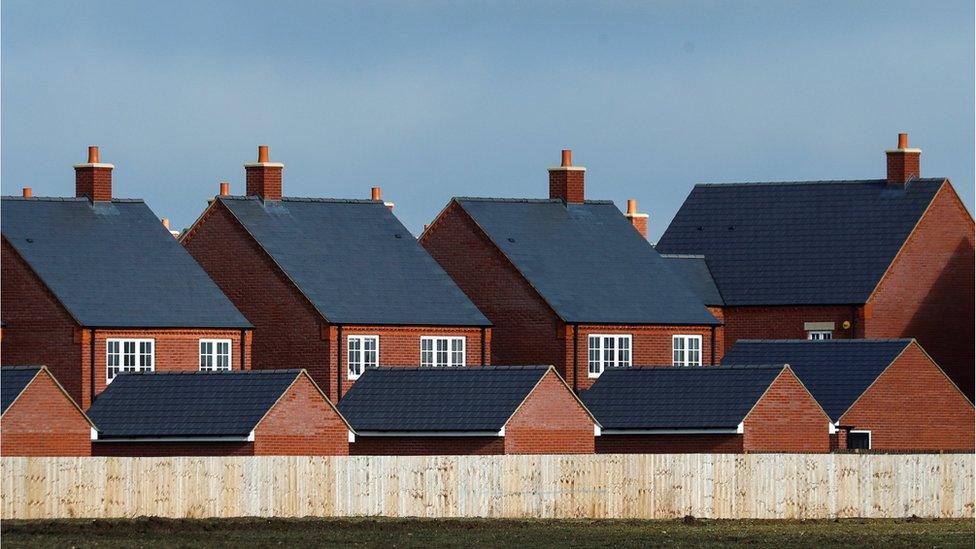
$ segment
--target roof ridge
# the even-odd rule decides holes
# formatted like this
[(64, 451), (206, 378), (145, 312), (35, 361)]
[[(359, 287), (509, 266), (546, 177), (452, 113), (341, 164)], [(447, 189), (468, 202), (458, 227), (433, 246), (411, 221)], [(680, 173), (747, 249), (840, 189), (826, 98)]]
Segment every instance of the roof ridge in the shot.
[(619, 367), (609, 368), (605, 371), (623, 371), (632, 370), (649, 371), (653, 370), (668, 371), (690, 371), (719, 370), (744, 369), (783, 369), (787, 364), (785, 363), (779, 363), (732, 365), (723, 364), (715, 365), (689, 366), (657, 365), (645, 365), (626, 367)]
[(17, 371), (26, 370), (31, 370), (35, 369), (39, 370), (39, 369), (43, 368), (43, 365), (18, 365), (14, 366), (4, 366), (0, 368), (0, 372), (12, 370), (19, 370)]
[[(543, 203), (566, 204), (563, 200), (559, 199), (539, 198), (522, 198), (500, 197), (483, 197), (461, 196), (456, 196), (452, 199), (460, 201), (485, 202), (512, 203)], [(585, 200), (582, 204), (586, 205), (588, 204), (599, 205), (614, 204), (613, 200), (598, 200), (591, 199)], [(572, 203), (569, 205), (579, 205), (579, 203)]]
[(658, 253), (662, 257), (672, 259), (706, 259), (705, 254), (676, 254)]
[(201, 371), (197, 370), (191, 371), (157, 371), (121, 372), (117, 375), (122, 376), (142, 376), (146, 377), (169, 376), (195, 376), (199, 377), (211, 375), (224, 376), (240, 374), (252, 375), (289, 374), (295, 374), (300, 373), (303, 369), (295, 368), (289, 369), (268, 369), (246, 370), (206, 371)]
[[(62, 197), (52, 196), (48, 197), (42, 196), (36, 196), (28, 197), (9, 195), (3, 195), (0, 199), (5, 200), (33, 202), (31, 201), (42, 202), (90, 202), (88, 198), (84, 197)], [(141, 198), (113, 198), (110, 203), (143, 203), (146, 201)]]
[(372, 371), (434, 371), (457, 372), (476, 372), (490, 370), (546, 370), (551, 367), (547, 365), (498, 365), (459, 367), (442, 368), (427, 366), (394, 366), (388, 365), (376, 368), (371, 368)]
[[(815, 180), (777, 181), (736, 181), (720, 183), (697, 183), (694, 187), (717, 187), (750, 186), (801, 185), (830, 184), (850, 184), (881, 183), (886, 182), (886, 179), (879, 179), (857, 179)], [(910, 180), (909, 182), (921, 182), (944, 181), (949, 178), (943, 177), (927, 177)]]
[[(319, 197), (292, 197), (282, 197), (281, 202), (310, 202), (333, 203), (364, 204), (384, 204), (384, 202), (370, 199), (353, 199), (341, 198)], [(237, 200), (244, 201), (246, 200), (261, 201), (261, 197), (250, 195), (221, 195), (216, 198), (223, 200)]]
[(883, 343), (900, 342), (907, 343), (911, 342), (914, 338), (886, 338), (872, 339), (860, 338), (848, 339), (843, 339), (818, 340), (802, 339), (741, 339), (736, 341), (736, 343), (804, 343), (815, 344), (825, 343), (829, 344), (834, 343), (852, 344), (871, 343)]

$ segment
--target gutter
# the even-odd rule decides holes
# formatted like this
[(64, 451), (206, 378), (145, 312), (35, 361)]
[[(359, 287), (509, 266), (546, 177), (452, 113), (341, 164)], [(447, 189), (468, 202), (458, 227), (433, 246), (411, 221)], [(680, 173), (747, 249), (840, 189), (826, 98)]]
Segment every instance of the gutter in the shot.
[(503, 426), (500, 430), (494, 431), (372, 431), (356, 430), (357, 437), (505, 437), (505, 430)]
[(602, 436), (615, 435), (708, 435), (731, 434), (742, 434), (742, 423), (738, 427), (732, 428), (715, 428), (693, 429), (602, 429)]

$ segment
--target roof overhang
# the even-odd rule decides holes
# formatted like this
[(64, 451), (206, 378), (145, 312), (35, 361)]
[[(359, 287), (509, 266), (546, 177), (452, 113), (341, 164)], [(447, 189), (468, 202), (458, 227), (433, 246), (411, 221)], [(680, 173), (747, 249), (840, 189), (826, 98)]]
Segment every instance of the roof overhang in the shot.
[(744, 431), (741, 422), (738, 426), (725, 428), (700, 428), (676, 429), (602, 429), (602, 436), (623, 435), (711, 435), (742, 434)]
[(252, 442), (256, 439), (253, 429), (248, 435), (226, 435), (204, 436), (122, 436), (115, 437), (109, 436), (101, 436), (94, 432), (92, 439), (94, 442), (119, 443), (189, 443), (242, 442)]
[(383, 431), (357, 430), (354, 433), (360, 437), (505, 437), (505, 431), (504, 427), (496, 431), (487, 430), (469, 431)]

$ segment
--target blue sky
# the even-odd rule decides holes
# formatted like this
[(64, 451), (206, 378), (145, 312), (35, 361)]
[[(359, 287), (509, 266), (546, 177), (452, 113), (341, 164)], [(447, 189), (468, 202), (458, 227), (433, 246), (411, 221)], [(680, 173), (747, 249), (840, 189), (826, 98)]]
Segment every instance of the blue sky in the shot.
[(243, 162), (255, 160), (257, 144), (270, 144), (272, 160), (285, 163), (285, 195), (366, 198), (372, 185), (380, 185), (407, 227), (417, 234), (454, 195), (546, 197), (547, 167), (558, 163), (560, 148), (573, 148), (575, 163), (587, 166), (587, 197), (624, 202), (633, 197), (651, 217), (651, 239), (659, 236), (695, 182), (875, 178), (884, 177), (884, 149), (895, 146), (898, 131), (909, 131), (911, 145), (922, 148), (922, 176), (949, 176), (971, 212), (974, 199), (974, 8), (972, 2), (705, 2), (397, 2), (57, 2), (5, 0), (2, 4), (2, 115), (0, 167), (3, 194), (19, 194), (21, 186), (32, 186), (38, 196), (73, 195), (73, 164), (84, 161), (87, 144), (101, 145), (103, 162), (115, 163), (114, 195), (142, 198), (178, 228), (190, 225), (223, 180), (230, 180), (234, 194), (243, 193)]

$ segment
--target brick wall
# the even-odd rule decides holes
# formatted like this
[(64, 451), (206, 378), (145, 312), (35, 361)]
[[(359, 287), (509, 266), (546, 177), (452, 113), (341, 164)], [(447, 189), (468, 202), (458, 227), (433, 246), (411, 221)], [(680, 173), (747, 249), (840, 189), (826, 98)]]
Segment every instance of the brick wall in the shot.
[[(397, 366), (416, 367), (420, 365), (420, 356), (421, 336), (465, 336), (465, 367), (478, 367), (482, 365), (482, 332), (480, 328), (423, 327), (395, 326), (353, 326), (343, 325), (342, 330), (342, 339), (341, 374), (343, 395), (351, 388), (355, 381), (348, 378), (348, 335), (379, 335), (379, 366), (388, 367)], [(485, 349), (486, 361), (490, 365), (490, 334), (485, 334), (486, 345)], [(330, 348), (335, 345), (336, 341), (330, 341)], [(338, 339), (338, 330), (334, 334)]]
[(554, 371), (550, 371), (540, 382), (505, 426), (504, 449), (505, 454), (562, 454), (591, 453), (595, 452), (594, 421)]
[(744, 420), (743, 450), (755, 452), (826, 452), (830, 450), (828, 426), (830, 419), (800, 382), (791, 370), (786, 370), (777, 377)]
[(974, 318), (973, 303), (976, 296), (974, 289), (974, 221), (950, 185), (945, 183), (868, 301), (873, 308), (872, 318), (867, 322), (867, 338), (914, 337), (959, 386), (972, 398), (974, 381)]
[(83, 367), (81, 331), (69, 314), (20, 257), (5, 238), (2, 243), (0, 298), (0, 315), (4, 324), (2, 341), (0, 345), (0, 359), (3, 365), (46, 365), (73, 399), (86, 409), (90, 403), (88, 392), (82, 389), (88, 385), (89, 370)]
[[(854, 337), (863, 337), (864, 329), (863, 311), (861, 307), (848, 305), (834, 306), (732, 306), (723, 308), (724, 320), (724, 348), (730, 348), (739, 339), (807, 339), (807, 334), (803, 325), (807, 322), (835, 322), (835, 328), (832, 335), (834, 339), (848, 339)], [(852, 321), (852, 328), (847, 330), (842, 327), (843, 321)]]
[(587, 390), (597, 379), (588, 377), (588, 336), (592, 334), (630, 334), (632, 338), (632, 364), (640, 366), (671, 366), (673, 359), (673, 346), (672, 335), (699, 335), (702, 339), (702, 348), (701, 359), (703, 365), (720, 364), (721, 355), (712, 356), (712, 327), (666, 326), (590, 325), (580, 325), (578, 329), (577, 348), (576, 384), (573, 385), (573, 363), (571, 334), (566, 337), (568, 341), (566, 363), (569, 371), (568, 382), (579, 390)]
[(725, 434), (723, 435), (603, 435), (596, 438), (596, 452), (601, 454), (634, 453), (742, 453), (743, 437), (737, 434)]
[(499, 437), (364, 437), (357, 436), (355, 442), (349, 446), (350, 455), (491, 455), (504, 453), (504, 439)]
[(91, 426), (83, 414), (59, 388), (49, 374), (41, 371), (3, 415), (0, 425), (0, 451), (4, 456), (91, 456)]
[[(191, 372), (199, 370), (199, 339), (231, 339), (231, 369), (241, 370), (241, 331), (237, 329), (228, 330), (196, 329), (109, 330), (97, 329), (95, 333), (95, 365), (94, 374), (96, 395), (105, 389), (107, 373), (107, 339), (126, 338), (150, 339), (154, 340), (154, 372), (167, 372), (178, 371)], [(245, 349), (245, 369), (250, 369), (250, 353)]]
[(253, 368), (304, 368), (334, 402), (337, 398), (334, 378), (329, 370), (330, 352), (327, 332), (323, 338), (322, 319), (308, 301), (246, 232), (222, 203), (218, 201), (213, 203), (181, 242), (245, 317), (255, 326), (252, 345)]
[(947, 450), (961, 450), (972, 451), (974, 447), (974, 407), (948, 380), (933, 361), (929, 359), (918, 345), (912, 343), (841, 418), (841, 424), (872, 431), (872, 450), (932, 451)]
[(301, 375), (279, 400), (255, 429), (254, 455), (349, 455), (348, 428), (337, 411), (325, 398), (308, 377)]
[(565, 341), (558, 339), (565, 336), (565, 328), (550, 308), (476, 225), (457, 203), (453, 201), (422, 235), (419, 242), (454, 280), (461, 289), (493, 324), (492, 334), (491, 363), (503, 365), (536, 364), (562, 366), (566, 351)]

